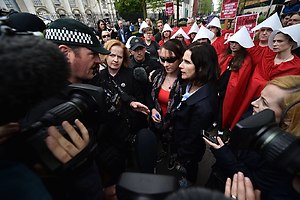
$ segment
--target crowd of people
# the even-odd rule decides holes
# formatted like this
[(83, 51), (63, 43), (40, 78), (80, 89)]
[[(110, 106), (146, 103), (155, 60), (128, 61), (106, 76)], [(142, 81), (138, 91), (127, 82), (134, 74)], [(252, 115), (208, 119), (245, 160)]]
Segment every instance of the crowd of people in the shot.
[[(294, 175), (268, 161), (259, 153), (250, 149), (238, 149), (231, 143), (230, 138), (237, 123), (268, 108), (274, 112), (274, 123), (283, 130), (297, 138), (300, 134), (300, 60), (299, 56), (300, 38), (300, 11), (293, 13), (284, 14), (281, 19), (276, 12), (252, 29), (256, 35), (254, 42), (245, 26), (238, 30), (222, 30), (220, 19), (215, 17), (208, 23), (199, 24), (193, 19), (188, 19), (186, 27), (173, 27), (158, 20), (155, 28), (150, 19), (138, 22), (139, 35), (133, 36), (133, 27), (124, 25), (122, 20), (118, 20), (118, 29), (109, 28), (104, 20), (99, 20), (97, 32), (75, 19), (64, 18), (53, 21), (47, 27), (37, 16), (27, 13), (12, 13), (4, 24), (12, 30), (1, 33), (0, 44), (0, 79), (2, 84), (0, 91), (1, 122), (0, 131), (0, 191), (1, 199), (75, 199), (117, 199), (116, 187), (123, 172), (133, 170), (141, 173), (156, 174), (156, 164), (164, 159), (167, 164), (165, 168), (176, 174), (179, 188), (186, 189), (170, 195), (167, 199), (188, 199), (186, 190), (197, 196), (221, 198), (246, 199), (299, 199), (300, 195), (293, 186)], [(101, 107), (69, 121), (61, 118), (60, 124), (48, 124), (45, 129), (46, 135), (36, 144), (37, 140), (33, 136), (28, 140), (18, 140), (23, 130), (35, 123), (43, 120), (46, 112), (69, 100), (68, 88), (74, 84), (84, 84), (101, 88), (103, 99), (97, 99)], [(200, 163), (208, 145), (216, 160), (205, 188), (218, 190), (226, 195), (190, 187), (196, 186)], [(40, 158), (42, 149), (49, 152), (60, 164), (60, 168), (52, 171)], [(208, 132), (216, 141), (204, 137), (203, 132)], [(43, 37), (34, 36), (36, 32), (41, 32)], [(33, 181), (27, 185), (28, 178)]]

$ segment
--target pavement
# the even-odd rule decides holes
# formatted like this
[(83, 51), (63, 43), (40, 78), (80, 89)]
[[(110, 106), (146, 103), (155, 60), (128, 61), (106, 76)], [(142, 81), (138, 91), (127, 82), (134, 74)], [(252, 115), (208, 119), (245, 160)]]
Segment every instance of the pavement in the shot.
[[(203, 187), (206, 183), (208, 179), (211, 172), (211, 166), (215, 163), (215, 159), (208, 146), (207, 145), (205, 153), (201, 161), (202, 162), (199, 162), (198, 174), (197, 179), (195, 186), (198, 186)], [(164, 158), (160, 163), (157, 163), (156, 174), (171, 175), (177, 177), (179, 180), (180, 176), (176, 170), (177, 169), (169, 170), (168, 170), (167, 166), (168, 162), (168, 158)]]

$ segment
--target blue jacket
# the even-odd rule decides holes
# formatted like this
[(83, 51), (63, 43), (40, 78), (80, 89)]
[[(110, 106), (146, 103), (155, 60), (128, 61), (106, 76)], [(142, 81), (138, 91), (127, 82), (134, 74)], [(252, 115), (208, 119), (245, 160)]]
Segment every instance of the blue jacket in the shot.
[[(123, 43), (126, 43), (130, 36), (131, 36), (131, 32), (128, 27), (123, 26), (123, 28), (118, 30), (117, 32), (117, 36), (119, 40), (123, 42)], [(121, 30), (123, 30), (123, 33), (125, 42), (123, 41), (122, 41)]]

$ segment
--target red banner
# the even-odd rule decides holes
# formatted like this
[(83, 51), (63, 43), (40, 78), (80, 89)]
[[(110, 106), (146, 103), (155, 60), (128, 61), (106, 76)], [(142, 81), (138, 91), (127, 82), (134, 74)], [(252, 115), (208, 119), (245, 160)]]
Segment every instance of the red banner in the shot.
[(174, 7), (173, 2), (167, 2), (165, 3), (166, 11), (166, 16), (169, 16), (174, 14)]
[(222, 11), (221, 9), (220, 19), (232, 19), (236, 17), (237, 10), (238, 8), (239, 0), (223, 0), (222, 5)]
[(238, 16), (236, 17), (235, 30), (236, 33), (241, 27), (242, 29), (242, 26), (246, 26), (247, 29), (252, 39), (254, 36), (254, 32), (251, 31), (251, 29), (255, 27), (257, 24), (258, 14), (248, 14), (250, 15), (246, 15)]

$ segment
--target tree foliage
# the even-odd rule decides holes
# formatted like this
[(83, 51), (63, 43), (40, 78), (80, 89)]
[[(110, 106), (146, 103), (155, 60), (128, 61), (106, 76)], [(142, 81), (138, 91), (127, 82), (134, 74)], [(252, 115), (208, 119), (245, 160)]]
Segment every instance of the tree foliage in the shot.
[(165, 0), (148, 0), (145, 2), (149, 3), (149, 4), (151, 7), (154, 12), (157, 8), (163, 7), (165, 3)]
[(165, 0), (116, 0), (115, 3), (115, 7), (116, 9), (119, 13), (121, 17), (127, 20), (131, 19), (135, 17), (135, 21), (138, 17), (142, 17), (145, 19), (147, 16), (147, 4), (148, 4), (154, 12), (156, 9), (161, 7), (164, 6)]
[(133, 21), (137, 21), (138, 16), (139, 17), (143, 17), (143, 11), (142, 2), (140, 1), (144, 1), (145, 3), (145, 0), (117, 0), (115, 2), (115, 7), (118, 12), (120, 16), (126, 20)]
[(206, 15), (211, 13), (213, 11), (212, 0), (199, 0), (199, 12), (202, 14), (206, 14)]

